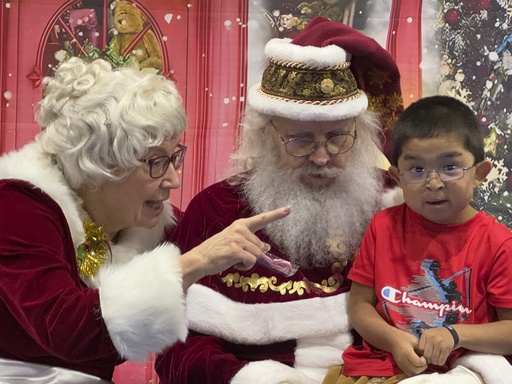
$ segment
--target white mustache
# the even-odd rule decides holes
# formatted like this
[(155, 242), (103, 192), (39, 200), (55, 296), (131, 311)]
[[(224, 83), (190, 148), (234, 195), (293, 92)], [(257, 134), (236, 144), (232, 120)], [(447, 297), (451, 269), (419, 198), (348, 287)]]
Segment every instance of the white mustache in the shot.
[(331, 167), (318, 167), (317, 165), (311, 164), (309, 166), (302, 168), (301, 173), (306, 176), (319, 176), (329, 178), (334, 178), (340, 175), (343, 171), (342, 169)]

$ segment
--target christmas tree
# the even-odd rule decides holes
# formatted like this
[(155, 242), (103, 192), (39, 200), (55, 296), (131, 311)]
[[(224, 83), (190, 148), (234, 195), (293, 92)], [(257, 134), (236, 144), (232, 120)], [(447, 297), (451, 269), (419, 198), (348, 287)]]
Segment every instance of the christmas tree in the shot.
[(471, 106), (475, 112), (482, 126), (485, 139), (486, 155), (493, 163), (493, 170), (481, 187), (475, 191), (474, 201), (475, 207), (495, 216), (497, 220), (512, 229), (512, 156), (509, 152), (512, 136), (511, 126), (512, 122), (512, 37), (510, 23), (512, 16), (512, 6), (508, 0), (454, 0), (440, 2), (440, 13), (436, 28), (437, 40), (441, 54), (441, 64), (439, 93), (455, 97)]

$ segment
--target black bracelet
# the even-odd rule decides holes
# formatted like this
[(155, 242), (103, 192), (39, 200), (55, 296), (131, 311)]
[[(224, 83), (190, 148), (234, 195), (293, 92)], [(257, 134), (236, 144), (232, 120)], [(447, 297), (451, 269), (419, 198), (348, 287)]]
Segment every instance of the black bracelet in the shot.
[(456, 349), (458, 345), (459, 341), (459, 337), (457, 332), (456, 331), (451, 325), (447, 324), (443, 324), (443, 328), (444, 327), (449, 331), (453, 338), (454, 342), (453, 350), (454, 349)]

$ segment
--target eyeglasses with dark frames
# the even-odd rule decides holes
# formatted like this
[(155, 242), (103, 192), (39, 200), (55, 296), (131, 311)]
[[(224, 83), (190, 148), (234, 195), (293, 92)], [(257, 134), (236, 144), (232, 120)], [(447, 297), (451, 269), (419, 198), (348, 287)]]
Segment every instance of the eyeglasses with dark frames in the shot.
[(401, 177), (404, 182), (413, 184), (416, 183), (424, 183), (429, 181), (429, 175), (432, 173), (436, 173), (441, 181), (444, 182), (452, 181), (460, 179), (465, 176), (465, 171), (467, 171), (475, 166), (477, 164), (473, 164), (472, 166), (465, 167), (461, 167), (453, 165), (446, 166), (440, 169), (436, 170), (426, 170), (421, 167), (413, 167), (412, 169), (402, 172), (398, 169), (398, 173)]
[(329, 139), (325, 141), (317, 142), (308, 137), (297, 137), (286, 140), (282, 137), (274, 124), (272, 120), (269, 120), (280, 138), (288, 154), (294, 157), (306, 157), (312, 154), (319, 145), (324, 145), (329, 154), (334, 155), (345, 153), (351, 150), (357, 138), (357, 131), (354, 129), (354, 134), (346, 133), (338, 134), (329, 138)]
[(141, 161), (149, 165), (149, 176), (156, 179), (163, 176), (167, 171), (171, 162), (175, 170), (178, 170), (181, 166), (183, 164), (187, 148), (185, 145), (178, 144), (177, 146), (178, 150), (174, 152), (171, 156), (160, 156), (148, 159), (142, 159)]

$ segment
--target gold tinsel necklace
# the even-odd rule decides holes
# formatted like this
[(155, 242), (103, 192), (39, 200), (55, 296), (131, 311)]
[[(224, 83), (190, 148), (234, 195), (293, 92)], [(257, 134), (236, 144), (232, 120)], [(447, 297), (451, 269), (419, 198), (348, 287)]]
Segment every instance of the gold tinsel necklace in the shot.
[(78, 246), (76, 256), (79, 272), (82, 279), (87, 278), (94, 278), (94, 277), (107, 258), (107, 252), (111, 253), (110, 245), (108, 241), (108, 235), (103, 230), (103, 229), (91, 220), (85, 219), (83, 223), (85, 234), (85, 242)]

